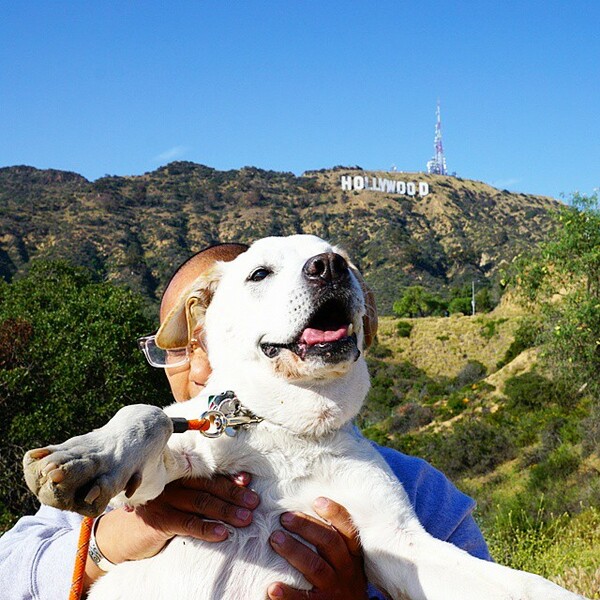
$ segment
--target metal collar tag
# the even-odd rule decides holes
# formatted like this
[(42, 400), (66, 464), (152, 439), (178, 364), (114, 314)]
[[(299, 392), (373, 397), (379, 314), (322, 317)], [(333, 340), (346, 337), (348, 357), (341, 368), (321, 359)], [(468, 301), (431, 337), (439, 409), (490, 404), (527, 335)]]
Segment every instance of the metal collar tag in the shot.
[(255, 415), (247, 409), (243, 407), (233, 391), (228, 391), (214, 396), (209, 396), (208, 403), (209, 410), (204, 413), (201, 417), (208, 419), (211, 423), (210, 428), (200, 433), (210, 438), (215, 438), (220, 436), (224, 433), (231, 437), (236, 435), (237, 429), (261, 422), (263, 419)]

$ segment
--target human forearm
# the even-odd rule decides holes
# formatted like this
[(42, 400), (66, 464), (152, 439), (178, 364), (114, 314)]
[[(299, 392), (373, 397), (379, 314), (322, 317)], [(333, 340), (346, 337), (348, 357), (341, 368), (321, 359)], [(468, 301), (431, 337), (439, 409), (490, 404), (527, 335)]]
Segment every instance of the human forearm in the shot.
[[(211, 542), (218, 542), (227, 538), (229, 531), (218, 520), (236, 527), (244, 527), (252, 521), (252, 510), (258, 503), (258, 496), (246, 487), (251, 479), (247, 474), (241, 474), (233, 481), (224, 475), (208, 479), (193, 479), (174, 482), (166, 487), (163, 493), (154, 500), (132, 511), (121, 509), (110, 511), (101, 517), (96, 526), (96, 542), (103, 555), (113, 564), (153, 557), (176, 535), (185, 535)], [(104, 574), (88, 556), (86, 567), (85, 589)]]
[(68, 595), (79, 531), (80, 516), (70, 513), (66, 513), (44, 506), (34, 515), (24, 517), (0, 539), (0, 579), (2, 583), (0, 598), (8, 600), (24, 599), (31, 600), (64, 600)]

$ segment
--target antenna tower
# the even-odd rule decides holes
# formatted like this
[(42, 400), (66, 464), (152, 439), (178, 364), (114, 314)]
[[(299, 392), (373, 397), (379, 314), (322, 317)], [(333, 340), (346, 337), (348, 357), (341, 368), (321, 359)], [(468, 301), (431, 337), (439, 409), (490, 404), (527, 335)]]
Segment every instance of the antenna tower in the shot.
[(447, 175), (447, 170), (443, 147), (442, 139), (441, 122), (440, 102), (438, 99), (436, 114), (436, 122), (434, 142), (434, 155), (432, 159), (427, 162), (427, 173), (432, 174)]

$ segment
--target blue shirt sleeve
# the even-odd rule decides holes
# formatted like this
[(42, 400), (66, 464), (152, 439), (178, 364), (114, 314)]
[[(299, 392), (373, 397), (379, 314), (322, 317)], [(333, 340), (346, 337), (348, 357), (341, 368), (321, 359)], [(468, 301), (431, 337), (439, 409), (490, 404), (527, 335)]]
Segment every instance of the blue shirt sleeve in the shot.
[[(445, 475), (422, 459), (405, 455), (395, 450), (372, 443), (376, 450), (381, 454), (403, 486), (422, 525), (430, 534), (441, 540), (449, 542), (477, 557), (486, 560), (492, 560), (484, 538), (472, 515), (476, 504), (474, 500), (458, 490)], [(373, 588), (369, 586), (369, 598), (385, 599)]]
[(13, 528), (0, 537), (0, 600), (64, 600), (68, 597), (81, 521), (81, 517), (74, 513), (65, 512), (43, 505), (36, 514), (21, 518)]

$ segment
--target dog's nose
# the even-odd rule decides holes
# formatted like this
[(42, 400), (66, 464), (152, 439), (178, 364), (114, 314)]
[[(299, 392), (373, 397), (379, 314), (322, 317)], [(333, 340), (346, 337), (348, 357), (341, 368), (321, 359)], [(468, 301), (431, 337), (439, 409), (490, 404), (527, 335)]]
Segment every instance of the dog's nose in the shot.
[(331, 252), (317, 255), (309, 259), (305, 264), (303, 268), (303, 274), (308, 281), (319, 285), (341, 283), (349, 279), (349, 270), (347, 261), (341, 255)]

